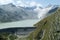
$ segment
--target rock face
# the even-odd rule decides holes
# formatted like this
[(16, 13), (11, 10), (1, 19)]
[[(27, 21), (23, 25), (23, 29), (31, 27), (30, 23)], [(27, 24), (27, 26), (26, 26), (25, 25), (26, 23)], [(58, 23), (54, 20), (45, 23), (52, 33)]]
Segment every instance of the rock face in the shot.
[(33, 35), (33, 39), (36, 40), (60, 40), (60, 8), (58, 8), (57, 11), (56, 11), (52, 14), (42, 20), (36, 24), (34, 25), (38, 27), (37, 28), (34, 32)]
[[(31, 11), (29, 9), (27, 10), (25, 8), (22, 7), (16, 7), (14, 4), (11, 3), (10, 4), (6, 4), (6, 5), (0, 5), (0, 22), (11, 22), (11, 21), (19, 21), (19, 20), (25, 20), (25, 19), (37, 19), (38, 17), (37, 16), (38, 14), (35, 12), (34, 11)], [(29, 11), (28, 10), (29, 10)]]

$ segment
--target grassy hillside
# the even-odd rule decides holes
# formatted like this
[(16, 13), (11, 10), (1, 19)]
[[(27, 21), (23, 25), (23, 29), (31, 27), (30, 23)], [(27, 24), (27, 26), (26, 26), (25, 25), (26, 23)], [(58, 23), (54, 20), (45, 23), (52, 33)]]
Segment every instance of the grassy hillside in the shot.
[[(30, 36), (26, 38), (20, 39), (19, 40), (60, 40), (60, 8), (56, 10), (58, 10), (51, 14), (51, 15), (48, 16), (49, 16), (43, 19), (44, 19), (37, 23), (37, 24), (33, 25), (36, 26), (38, 28), (34, 32), (31, 33)], [(15, 40), (15, 37), (13, 36), (14, 39), (11, 40)], [(4, 39), (3, 37), (5, 37), (4, 35), (2, 38)], [(1, 36), (0, 36), (1, 39)], [(1, 35), (1, 34), (0, 34)], [(10, 38), (11, 39), (11, 38)]]
[(0, 33), (0, 40), (14, 40), (18, 38), (16, 35), (8, 33)]
[[(32, 34), (33, 34), (33, 39), (36, 40), (60, 40), (60, 7), (57, 11), (47, 17), (36, 24), (34, 26), (38, 27), (37, 28)], [(30, 36), (30, 39), (32, 39), (32, 36)]]

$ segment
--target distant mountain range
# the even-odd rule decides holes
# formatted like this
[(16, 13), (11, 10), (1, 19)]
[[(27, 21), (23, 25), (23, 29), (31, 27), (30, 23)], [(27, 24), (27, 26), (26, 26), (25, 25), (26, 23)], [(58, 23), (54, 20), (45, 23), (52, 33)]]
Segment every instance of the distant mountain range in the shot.
[[(46, 14), (51, 12), (51, 10), (53, 10), (51, 7), (45, 8), (35, 6), (33, 7), (19, 7), (21, 6), (18, 7), (11, 3), (10, 4), (2, 5), (0, 5), (0, 22), (7, 22), (16, 21), (28, 19), (38, 19), (43, 18), (47, 15)], [(55, 9), (55, 8), (54, 7), (54, 9)]]
[(8, 4), (6, 5), (0, 5), (0, 21), (2, 22), (6, 22), (19, 20), (30, 19), (36, 19), (37, 17), (37, 13), (33, 11), (28, 10), (30, 11), (28, 11), (26, 8), (20, 7), (16, 7), (16, 6), (12, 4)]

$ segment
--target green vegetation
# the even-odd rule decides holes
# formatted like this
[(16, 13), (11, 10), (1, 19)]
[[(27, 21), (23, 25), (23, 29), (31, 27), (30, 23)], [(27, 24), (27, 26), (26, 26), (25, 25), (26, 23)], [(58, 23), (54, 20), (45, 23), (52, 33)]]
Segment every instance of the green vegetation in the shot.
[[(33, 35), (33, 39), (36, 40), (60, 40), (60, 7), (58, 10), (44, 19), (42, 20), (38, 23), (33, 26), (36, 26), (38, 28), (32, 33)], [(31, 36), (30, 34), (30, 39), (32, 39)]]
[(18, 38), (16, 35), (8, 33), (0, 33), (0, 40), (14, 40)]
[[(35, 31), (30, 34), (31, 35), (25, 38), (19, 38), (19, 40), (60, 40), (60, 8), (58, 9), (56, 10), (58, 11), (56, 11), (47, 17), (42, 20), (33, 26), (36, 26), (37, 28)], [(16, 35), (7, 33), (0, 33), (0, 39), (3, 40), (13, 40), (17, 39), (18, 40), (18, 37)]]

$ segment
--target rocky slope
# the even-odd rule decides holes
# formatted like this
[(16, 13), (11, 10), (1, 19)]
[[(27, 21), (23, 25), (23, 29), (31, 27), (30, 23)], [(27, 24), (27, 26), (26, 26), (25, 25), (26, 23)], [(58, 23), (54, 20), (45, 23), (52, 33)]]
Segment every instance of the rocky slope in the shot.
[[(35, 26), (38, 28), (32, 33), (33, 37), (34, 40), (60, 40), (60, 8), (58, 8), (57, 11), (56, 11), (50, 15), (39, 22), (38, 23), (33, 26)], [(32, 36), (29, 37), (32, 38)]]
[[(38, 17), (37, 17), (38, 14), (36, 13), (37, 12), (31, 11), (29, 9), (28, 10), (22, 7), (17, 7), (14, 4), (11, 3), (10, 4), (6, 4), (6, 5), (0, 5), (0, 22), (10, 22), (10, 21), (18, 21), (18, 20), (24, 20), (24, 19), (37, 19)], [(28, 10), (29, 10), (29, 11)]]

